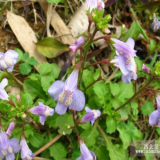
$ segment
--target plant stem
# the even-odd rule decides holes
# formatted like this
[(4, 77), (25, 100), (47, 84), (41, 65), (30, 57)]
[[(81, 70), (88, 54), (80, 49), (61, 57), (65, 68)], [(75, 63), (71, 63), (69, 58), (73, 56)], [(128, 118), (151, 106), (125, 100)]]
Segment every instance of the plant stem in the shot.
[(12, 77), (15, 82), (21, 87), (23, 88), (23, 83), (16, 78), (13, 74), (7, 71), (6, 72), (7, 74)]
[(79, 76), (78, 87), (79, 89), (82, 79), (82, 78), (84, 67), (87, 57), (88, 52), (90, 48), (91, 43), (92, 43), (96, 33), (97, 33), (97, 29), (96, 27), (90, 39), (89, 40), (84, 53), (84, 56), (81, 68), (81, 71)]
[(112, 79), (119, 69), (120, 68), (116, 68), (115, 70), (106, 81), (105, 84), (106, 84)]
[(59, 139), (62, 137), (62, 134), (59, 134), (55, 137), (49, 142), (38, 150), (34, 153), (35, 156), (39, 154), (49, 147)]
[(117, 111), (124, 107), (129, 103), (138, 95), (142, 92), (143, 92), (145, 88), (149, 86), (151, 82), (155, 80), (155, 77), (154, 77), (150, 79), (148, 83), (144, 86), (137, 92), (127, 101), (122, 105), (113, 111)]
[(73, 109), (72, 111), (74, 124), (74, 129), (76, 134), (79, 139), (79, 136), (80, 138), (79, 133), (77, 129), (77, 125), (75, 117), (75, 111)]

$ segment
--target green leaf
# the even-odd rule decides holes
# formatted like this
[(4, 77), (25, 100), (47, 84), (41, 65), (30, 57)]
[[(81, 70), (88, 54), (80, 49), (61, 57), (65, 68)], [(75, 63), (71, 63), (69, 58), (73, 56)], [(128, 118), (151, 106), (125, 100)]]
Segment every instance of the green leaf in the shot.
[(22, 61), (27, 62), (27, 61), (29, 57), (29, 53), (27, 52), (23, 54)]
[(29, 139), (30, 142), (33, 147), (38, 148), (42, 146), (44, 141), (43, 135), (38, 133), (33, 133), (35, 134), (31, 137)]
[(63, 146), (65, 145), (59, 142), (57, 142), (55, 143), (49, 148), (50, 152), (50, 155), (56, 160), (61, 160), (66, 157), (67, 153), (68, 153), (66, 148)]
[(43, 89), (47, 94), (48, 92), (48, 90), (52, 83), (53, 83), (54, 79), (50, 76), (42, 76), (41, 79), (41, 84)]
[(117, 120), (114, 118), (110, 116), (107, 116), (106, 123), (107, 127), (106, 132), (111, 134), (112, 133), (116, 131), (117, 127)]
[(96, 83), (93, 87), (93, 89), (98, 98), (99, 98), (99, 102), (102, 104), (107, 105), (106, 103), (106, 99), (107, 95), (109, 92), (109, 90), (105, 83), (102, 81), (100, 81)]
[(32, 68), (29, 64), (25, 63), (21, 63), (19, 66), (20, 71), (22, 75), (27, 75), (31, 72)]
[(53, 67), (52, 64), (46, 63), (42, 63), (39, 67), (39, 71), (40, 75), (44, 75), (50, 73), (51, 72)]
[(35, 66), (39, 64), (38, 62), (34, 57), (30, 57), (28, 60), (28, 64)]
[(33, 102), (33, 97), (28, 93), (24, 93), (23, 95), (22, 93), (21, 100), (21, 105), (23, 105), (27, 108), (31, 106), (32, 106)]
[(121, 139), (123, 143), (123, 148), (126, 149), (127, 149), (131, 142), (131, 139), (130, 134), (127, 127), (125, 123), (120, 123), (117, 129), (118, 130), (120, 135), (119, 136)]
[(60, 116), (56, 118), (56, 124), (55, 124), (58, 128), (59, 126), (59, 133), (66, 135), (67, 134), (71, 134), (72, 130), (73, 129), (69, 128), (68, 127), (72, 126), (70, 127), (74, 126), (73, 117), (73, 116), (66, 113), (66, 114)]
[(110, 160), (109, 155), (108, 157), (109, 154), (106, 148), (106, 146), (99, 145), (97, 148), (95, 148), (94, 152), (96, 156), (97, 156), (99, 160)]
[(26, 138), (29, 138), (31, 135), (33, 137), (35, 133), (35, 129), (28, 124), (26, 124), (24, 130)]
[(47, 0), (49, 4), (50, 3), (55, 3), (53, 4), (63, 3), (66, 1), (64, 0)]
[(156, 41), (155, 42), (152, 38), (150, 41), (150, 46), (149, 47), (150, 53), (153, 53), (157, 46)]
[(91, 128), (86, 130), (80, 134), (80, 137), (85, 140), (86, 145), (89, 147), (95, 144), (97, 140), (97, 138), (99, 134), (99, 133), (94, 125), (92, 128), (91, 126)]
[(41, 85), (40, 81), (32, 80), (28, 79), (24, 81), (24, 86), (23, 84), (25, 93), (29, 93), (33, 98), (34, 99), (36, 97), (43, 98), (41, 99), (46, 99), (46, 95), (41, 86)]
[(107, 134), (105, 134), (105, 132), (99, 127), (98, 127), (102, 135), (103, 136), (106, 143), (107, 149), (109, 152), (109, 154), (110, 160), (125, 160), (129, 159), (127, 157), (127, 150), (124, 150), (120, 145), (116, 144), (115, 146), (109, 138)]
[(127, 84), (122, 82), (120, 83), (119, 84), (121, 93), (120, 91), (120, 95), (119, 93), (118, 98), (121, 102), (125, 102), (127, 98), (128, 99), (131, 98), (133, 96), (134, 92), (133, 84), (131, 83)]
[(11, 107), (9, 104), (4, 103), (3, 99), (1, 102), (0, 100), (0, 110), (1, 112), (5, 112), (9, 110)]
[(52, 37), (48, 37), (46, 38), (45, 38), (42, 40), (36, 43), (37, 48), (39, 52), (48, 58), (52, 58), (57, 56), (69, 50), (68, 46), (58, 41)]
[(109, 84), (111, 92), (113, 96), (117, 95), (120, 91), (120, 89), (119, 84), (110, 82)]
[(144, 36), (144, 37), (148, 42), (148, 38), (144, 31), (140, 25), (138, 21), (133, 21), (131, 26), (127, 33), (125, 35), (123, 39), (123, 41), (127, 41), (128, 37), (129, 38), (137, 39), (140, 33)]
[(18, 61), (16, 62), (18, 62), (22, 59), (23, 55), (23, 52), (19, 49), (17, 48), (13, 49), (19, 54)]
[(149, 115), (150, 114), (155, 110), (153, 106), (153, 103), (149, 101), (145, 101), (145, 103), (141, 108), (141, 112), (142, 110), (143, 115)]

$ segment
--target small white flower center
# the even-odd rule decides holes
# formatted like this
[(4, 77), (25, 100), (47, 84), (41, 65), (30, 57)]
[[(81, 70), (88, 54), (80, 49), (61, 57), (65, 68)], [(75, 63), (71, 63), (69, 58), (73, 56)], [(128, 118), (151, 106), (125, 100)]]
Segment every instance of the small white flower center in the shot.
[(12, 61), (6, 57), (4, 58), (6, 62), (10, 67), (12, 65)]
[(94, 118), (97, 118), (98, 116), (98, 114), (96, 110), (92, 110), (93, 115), (94, 113)]
[(65, 98), (66, 94), (66, 91), (65, 90), (63, 91), (59, 94), (59, 98), (58, 100), (61, 104)]
[(2, 153), (5, 157), (7, 154), (7, 152), (3, 149), (2, 148)]
[(69, 93), (69, 94), (66, 101), (65, 100), (65, 105), (68, 106), (72, 103), (72, 93)]
[(7, 66), (3, 60), (2, 61), (1, 59), (0, 64), (5, 70), (7, 67)]
[(12, 147), (9, 146), (8, 148), (8, 152), (11, 153), (13, 153), (13, 151)]
[(45, 112), (44, 113), (45, 116), (49, 116), (50, 114), (50, 109), (47, 105)]

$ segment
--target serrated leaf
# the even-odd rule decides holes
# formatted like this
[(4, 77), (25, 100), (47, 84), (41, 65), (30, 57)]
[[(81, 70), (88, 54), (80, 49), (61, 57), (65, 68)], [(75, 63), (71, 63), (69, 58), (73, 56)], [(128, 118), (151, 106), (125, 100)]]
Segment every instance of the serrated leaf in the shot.
[(106, 97), (109, 92), (109, 87), (107, 86), (106, 85), (103, 81), (100, 81), (96, 83), (93, 87), (93, 89), (99, 100), (99, 103), (106, 105)]
[(43, 40), (37, 42), (36, 45), (39, 52), (48, 58), (52, 58), (57, 56), (69, 50), (68, 46), (58, 41), (52, 37), (46, 37), (48, 38), (44, 38)]
[(31, 72), (32, 68), (28, 63), (21, 63), (19, 66), (20, 71), (22, 75), (27, 75)]
[(92, 128), (91, 126), (91, 128), (86, 130), (80, 134), (80, 137), (85, 140), (86, 145), (89, 147), (95, 144), (98, 136), (99, 134), (99, 133), (94, 125)]
[(68, 130), (68, 126), (74, 126), (73, 117), (73, 116), (66, 113), (66, 114), (60, 116), (56, 118), (56, 125), (55, 123), (56, 127), (59, 127), (59, 133), (66, 135), (67, 134), (71, 134), (72, 130), (70, 127)]
[(119, 82), (120, 90), (122, 92), (119, 93), (118, 98), (121, 102), (123, 102), (127, 99), (133, 96), (134, 92), (133, 85), (132, 83), (126, 84), (122, 82), (120, 84)]
[(111, 134), (112, 133), (116, 131), (117, 127), (117, 120), (114, 118), (110, 116), (107, 116), (106, 123), (107, 127), (106, 132)]
[(141, 108), (141, 112), (142, 110), (143, 115), (149, 115), (150, 114), (155, 110), (153, 106), (153, 103), (149, 101), (145, 101), (145, 103)]
[(42, 146), (44, 142), (44, 140), (43, 135), (39, 134), (40, 133), (35, 133), (31, 138), (30, 136), (29, 140), (32, 146), (36, 148), (38, 148)]
[(50, 152), (50, 155), (56, 160), (61, 160), (66, 157), (67, 153), (68, 153), (66, 149), (62, 143), (58, 142), (54, 144), (49, 148)]

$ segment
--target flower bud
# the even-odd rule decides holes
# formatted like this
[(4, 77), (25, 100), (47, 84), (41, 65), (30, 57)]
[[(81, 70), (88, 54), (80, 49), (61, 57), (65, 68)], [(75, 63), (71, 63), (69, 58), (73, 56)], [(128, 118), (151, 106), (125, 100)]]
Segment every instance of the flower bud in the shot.
[(6, 134), (11, 135), (12, 131), (13, 130), (15, 126), (15, 122), (13, 120), (9, 125), (8, 129), (7, 130)]

